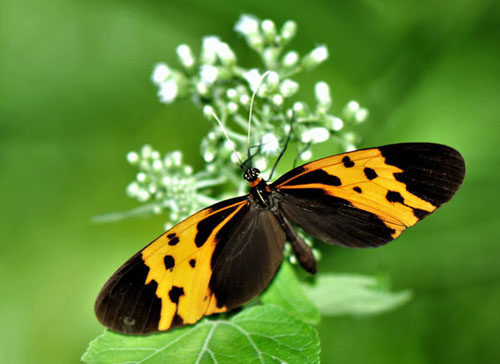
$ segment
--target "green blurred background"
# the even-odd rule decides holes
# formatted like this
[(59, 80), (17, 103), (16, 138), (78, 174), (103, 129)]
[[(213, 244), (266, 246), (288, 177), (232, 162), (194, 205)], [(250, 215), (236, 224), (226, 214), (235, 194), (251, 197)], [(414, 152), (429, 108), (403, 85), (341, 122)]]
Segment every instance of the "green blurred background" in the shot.
[[(0, 316), (0, 363), (76, 363), (90, 340), (103, 331), (93, 314), (93, 302), (102, 284), (121, 263), (162, 231), (163, 217), (136, 219), (110, 224), (92, 224), (89, 219), (94, 215), (131, 208), (137, 204), (125, 196), (124, 189), (136, 171), (125, 162), (125, 153), (148, 143), (163, 152), (178, 149), (184, 151), (187, 164), (200, 167), (199, 141), (209, 127), (189, 100), (169, 106), (158, 103), (150, 77), (154, 62), (176, 63), (175, 46), (184, 42), (199, 50), (201, 36), (215, 33), (233, 46), (243, 65), (250, 66), (258, 60), (231, 29), (241, 13), (249, 13), (281, 23), (288, 19), (297, 20), (300, 29), (294, 47), (303, 54), (319, 43), (329, 46), (331, 57), (321, 68), (297, 78), (303, 87), (299, 97), (311, 100), (315, 80), (330, 82), (337, 112), (352, 97), (371, 110), (370, 121), (357, 130), (364, 136), (363, 147), (405, 141), (432, 141), (451, 145), (463, 153), (468, 169), (465, 183), (454, 200), (392, 244), (376, 250), (355, 251), (327, 246), (319, 268), (323, 271), (366, 273), (389, 272), (394, 289), (413, 289), (415, 297), (409, 304), (394, 312), (370, 318), (323, 319), (320, 330), (324, 363), (497, 363), (500, 355), (500, 213), (500, 156), (498, 139), (500, 130), (500, 14), (496, 0), (418, 1), (235, 1), (149, 1), (3, 0), (0, 4), (0, 189), (1, 193)], [(316, 155), (329, 153), (325, 146)]]

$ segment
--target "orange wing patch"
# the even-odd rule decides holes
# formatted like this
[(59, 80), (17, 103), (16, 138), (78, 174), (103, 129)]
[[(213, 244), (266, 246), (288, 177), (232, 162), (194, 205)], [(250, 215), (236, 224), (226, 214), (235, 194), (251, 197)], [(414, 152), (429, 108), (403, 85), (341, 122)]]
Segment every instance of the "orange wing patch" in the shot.
[[(163, 331), (175, 326), (197, 322), (202, 316), (226, 311), (226, 307), (218, 307), (214, 294), (210, 291), (209, 284), (212, 274), (211, 259), (217, 242), (215, 237), (218, 232), (248, 201), (241, 201), (223, 207), (215, 211), (211, 208), (205, 209), (190, 217), (163, 234), (141, 252), (143, 263), (150, 268), (145, 284), (148, 284), (153, 281), (157, 282), (156, 294), (161, 300), (161, 312), (158, 330)], [(210, 231), (199, 231), (199, 223), (210, 218), (215, 219)]]
[(401, 168), (387, 163), (379, 148), (372, 148), (338, 155), (321, 159), (304, 165), (300, 172), (280, 181), (275, 186), (282, 190), (290, 189), (311, 188), (318, 188), (333, 196), (348, 200), (354, 207), (375, 214), (388, 227), (394, 230), (392, 237), (397, 238), (403, 230), (415, 224), (424, 216), (434, 211), (438, 207), (408, 191), (406, 184), (397, 180), (394, 175), (405, 171)]

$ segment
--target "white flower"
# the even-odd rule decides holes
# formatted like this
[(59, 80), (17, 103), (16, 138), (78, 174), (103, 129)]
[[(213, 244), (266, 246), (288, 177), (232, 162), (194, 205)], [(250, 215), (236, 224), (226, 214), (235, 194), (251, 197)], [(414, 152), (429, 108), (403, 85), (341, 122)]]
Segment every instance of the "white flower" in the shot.
[(234, 99), (238, 96), (237, 91), (235, 89), (231, 88), (226, 91), (226, 96), (229, 97), (227, 98), (232, 100)]
[(355, 120), (359, 123), (360, 123), (364, 122), (367, 118), (369, 114), (368, 110), (364, 108), (359, 108), (361, 109), (357, 110), (354, 116)]
[(261, 171), (264, 171), (267, 167), (267, 162), (265, 158), (259, 158), (259, 157), (255, 159), (253, 164), (254, 164), (255, 167)]
[(266, 19), (261, 22), (261, 28), (263, 32), (263, 34), (268, 41), (273, 41), (275, 37), (277, 32), (275, 24), (272, 20)]
[(285, 97), (290, 97), (294, 95), (298, 90), (300, 85), (296, 82), (289, 79), (286, 79), (281, 82), (280, 86), (280, 90), (281, 94)]
[(143, 172), (139, 172), (136, 177), (136, 179), (140, 182), (145, 182), (147, 178), (147, 175)]
[(288, 51), (283, 58), (283, 65), (286, 67), (290, 68), (295, 66), (298, 62), (299, 58), (299, 54), (295, 51)]
[(226, 140), (223, 145), (226, 150), (229, 151), (233, 151), (233, 149), (237, 146), (234, 144), (235, 143), (229, 140)]
[(130, 164), (136, 164), (139, 160), (139, 156), (137, 152), (132, 151), (126, 154), (128, 155), (126, 156), (127, 160)]
[(247, 81), (249, 83), (250, 89), (254, 92), (255, 92), (260, 84), (261, 79), (261, 75), (257, 69), (253, 68), (245, 73), (243, 76)]
[(284, 99), (282, 95), (280, 94), (274, 94), (272, 98), (272, 102), (277, 106), (282, 106), (284, 101)]
[(283, 24), (283, 25), (281, 29), (281, 35), (285, 40), (289, 40), (295, 36), (297, 28), (297, 25), (295, 21), (289, 20)]
[(150, 197), (150, 195), (148, 191), (144, 189), (140, 189), (137, 194), (137, 198), (140, 202), (144, 202), (148, 200)]
[(344, 125), (343, 121), (339, 118), (337, 117), (333, 117), (332, 120), (331, 126), (334, 131), (338, 131), (342, 129)]
[(310, 150), (306, 150), (308, 151), (305, 151), (300, 154), (300, 158), (305, 161), (311, 159), (312, 155), (312, 152)]
[(202, 47), (201, 58), (203, 63), (208, 64), (213, 64), (216, 62), (217, 56), (217, 48), (220, 42), (220, 39), (216, 36), (207, 36), (202, 38)]
[(160, 171), (162, 169), (163, 165), (162, 161), (157, 159), (153, 161), (152, 168), (156, 171)]
[(346, 148), (346, 152), (350, 152), (355, 150), (357, 149), (355, 145), (351, 144), (347, 144)]
[(275, 135), (272, 133), (268, 133), (263, 136), (261, 141), (262, 145), (262, 149), (261, 149), (264, 154), (269, 155), (275, 154), (279, 149), (280, 147), (279, 142)]
[(182, 162), (182, 153), (179, 151), (173, 151), (171, 154), (171, 156), (174, 166), (180, 166)]
[(240, 96), (239, 100), (240, 104), (245, 105), (243, 106), (248, 106), (250, 102), (250, 96), (249, 96), (245, 94), (244, 94)]
[(218, 71), (217, 67), (210, 65), (203, 65), (200, 71), (200, 75), (201, 81), (209, 85), (213, 84), (217, 79), (218, 75)]
[(194, 65), (195, 61), (191, 50), (189, 46), (184, 44), (182, 44), (177, 47), (177, 53), (180, 61), (183, 66), (187, 68), (190, 68)]
[(330, 91), (328, 84), (322, 81), (315, 84), (315, 96), (319, 103), (319, 104), (324, 105), (329, 105), (331, 104), (331, 100)]
[(311, 55), (312, 59), (318, 63), (320, 63), (324, 61), (328, 58), (328, 50), (326, 46), (322, 45), (323, 46), (316, 47), (311, 53)]
[(357, 112), (360, 108), (360, 106), (358, 102), (353, 100), (351, 101), (349, 101), (347, 105), (347, 108), (349, 112), (353, 113)]
[(238, 110), (238, 104), (232, 101), (231, 101), (227, 103), (227, 110), (230, 115), (235, 114)]
[(293, 105), (293, 111), (297, 113), (302, 113), (305, 109), (304, 103), (300, 102), (295, 102)]
[(141, 148), (141, 154), (142, 158), (150, 158), (154, 150), (153, 149), (148, 143)]
[(178, 92), (178, 87), (176, 82), (174, 79), (170, 79), (165, 82), (160, 84), (160, 88), (158, 92), (158, 96), (159, 96), (161, 102), (168, 103), (166, 104), (173, 102), (177, 96)]
[(227, 43), (219, 41), (215, 48), (216, 48), (216, 53), (219, 58), (222, 62), (222, 63), (226, 65), (230, 65), (234, 64), (236, 60), (236, 56), (232, 50)]
[(279, 83), (279, 77), (278, 73), (274, 71), (271, 71), (267, 73), (266, 79), (266, 83), (269, 87), (269, 89), (273, 89), (277, 87)]
[(307, 143), (311, 142), (312, 143), (320, 143), (326, 141), (329, 137), (330, 136), (329, 132), (326, 128), (320, 127), (316, 127), (308, 130), (303, 133), (301, 137), (302, 142)]
[(233, 151), (232, 150), (231, 157), (231, 161), (236, 164), (239, 164), (240, 162), (239, 155), (237, 154)]
[(171, 73), (170, 69), (167, 64), (163, 63), (159, 63), (155, 65), (151, 78), (153, 82), (154, 83), (158, 85), (159, 85), (164, 82)]
[(245, 14), (242, 14), (239, 19), (235, 25), (235, 31), (241, 34), (246, 36), (249, 35), (257, 34), (259, 31), (259, 22), (257, 18), (253, 16)]
[[(210, 105), (205, 105), (203, 108), (203, 113), (207, 119), (209, 119), (213, 118), (213, 115), (215, 112), (214, 108)], [(209, 139), (211, 135), (209, 133)]]
[(264, 32), (269, 33), (273, 32), (274, 34), (276, 31), (276, 27), (273, 21), (269, 19), (266, 19), (261, 22), (261, 27)]
[(196, 88), (197, 92), (201, 95), (207, 95), (209, 91), (209, 89), (208, 85), (204, 82), (201, 81), (196, 84)]
[(129, 197), (136, 197), (138, 192), (139, 192), (139, 185), (138, 183), (134, 181), (127, 186), (127, 188), (126, 192)]

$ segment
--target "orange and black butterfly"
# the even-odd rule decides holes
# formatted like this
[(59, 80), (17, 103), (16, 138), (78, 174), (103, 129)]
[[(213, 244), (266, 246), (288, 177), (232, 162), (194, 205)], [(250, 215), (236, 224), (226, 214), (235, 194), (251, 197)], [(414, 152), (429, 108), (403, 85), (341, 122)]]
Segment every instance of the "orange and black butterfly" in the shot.
[(204, 316), (227, 311), (242, 305), (261, 293), (272, 280), (282, 261), (285, 241), (290, 242), (299, 263), (307, 272), (316, 273), (316, 262), (311, 249), (294, 230), (295, 225), (325, 243), (357, 248), (380, 246), (396, 238), (408, 227), (412, 226), (452, 198), (462, 183), (465, 173), (464, 159), (456, 150), (443, 145), (427, 143), (403, 143), (356, 151), (328, 157), (308, 163), (293, 169), (269, 185), (259, 175), (259, 169), (245, 166), (244, 177), (250, 184), (249, 194), (224, 201), (206, 208), (187, 218), (163, 234), (127, 261), (102, 288), (95, 305), (96, 314), (101, 323), (115, 331), (128, 334), (147, 334), (197, 322)]

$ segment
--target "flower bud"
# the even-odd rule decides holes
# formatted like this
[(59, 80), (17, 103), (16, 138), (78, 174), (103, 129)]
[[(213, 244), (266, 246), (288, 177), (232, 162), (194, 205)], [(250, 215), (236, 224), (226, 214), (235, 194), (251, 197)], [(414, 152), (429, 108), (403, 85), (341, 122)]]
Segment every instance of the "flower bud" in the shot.
[(194, 57), (191, 50), (189, 46), (185, 44), (182, 44), (177, 47), (177, 54), (179, 58), (180, 63), (186, 68), (189, 69), (193, 67), (195, 62)]

